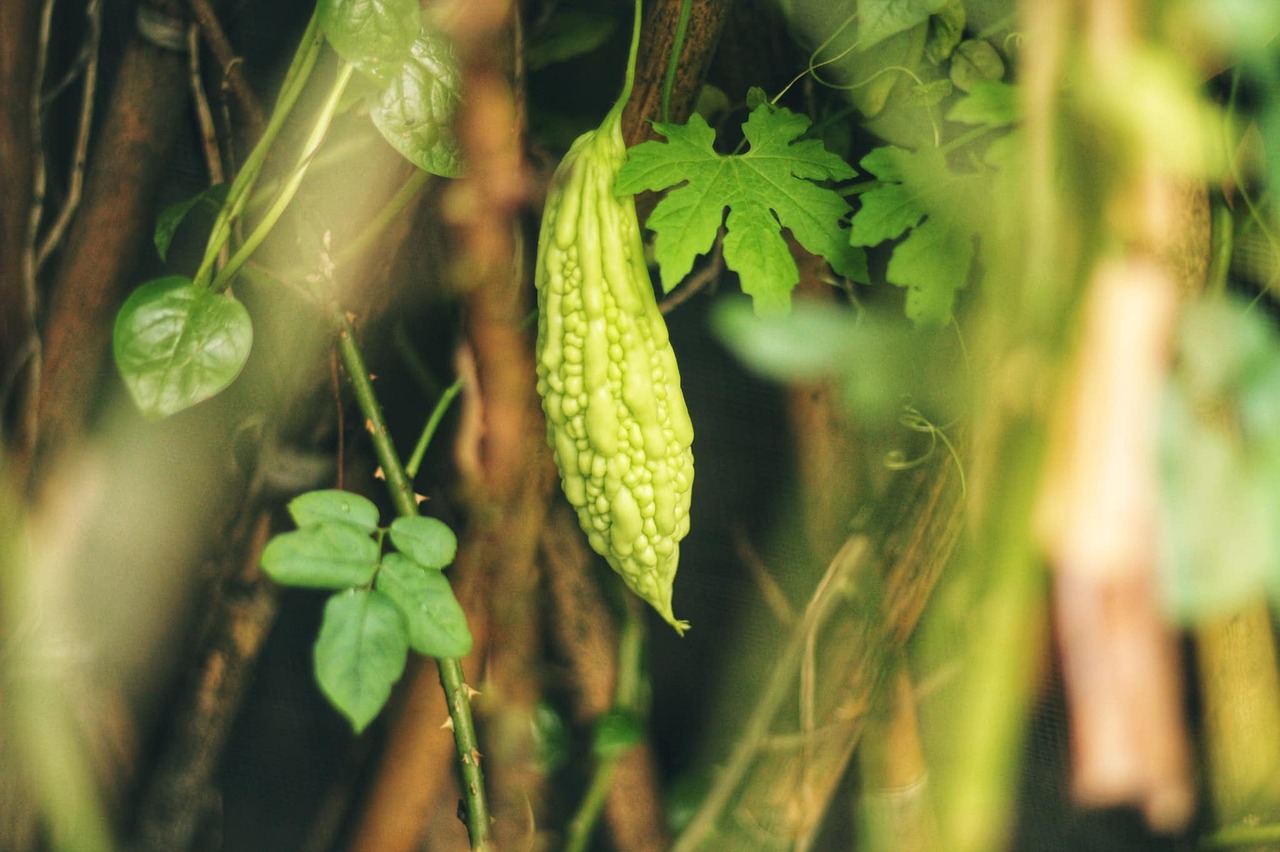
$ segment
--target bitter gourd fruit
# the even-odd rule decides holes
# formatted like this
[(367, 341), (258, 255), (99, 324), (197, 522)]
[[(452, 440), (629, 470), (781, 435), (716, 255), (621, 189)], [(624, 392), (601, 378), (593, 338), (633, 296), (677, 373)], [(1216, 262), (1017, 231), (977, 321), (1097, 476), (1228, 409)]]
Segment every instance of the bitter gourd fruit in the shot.
[(626, 155), (621, 129), (622, 98), (598, 128), (576, 139), (554, 174), (546, 202), (538, 245), (535, 279), (538, 295), (537, 384), (563, 489), (592, 545), (635, 593), (654, 607), (680, 633), (688, 626), (672, 614), (672, 590), (681, 540), (688, 533), (693, 466), (692, 449), (693, 429), (682, 392), (677, 363), (646, 267), (633, 198), (614, 194), (614, 181)]

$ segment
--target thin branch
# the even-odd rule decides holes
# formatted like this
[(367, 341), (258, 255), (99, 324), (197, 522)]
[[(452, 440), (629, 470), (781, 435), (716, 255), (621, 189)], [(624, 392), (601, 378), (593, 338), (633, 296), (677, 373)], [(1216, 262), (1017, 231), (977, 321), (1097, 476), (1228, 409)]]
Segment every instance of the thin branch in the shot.
[(98, 73), (98, 62), (102, 25), (102, 0), (90, 0), (86, 7), (88, 57), (85, 64), (76, 140), (74, 145), (67, 197), (57, 217), (37, 250), (34, 261), (35, 276), (62, 240), (79, 205), (82, 195), (89, 142), (91, 133)]
[(43, 127), (43, 102), (41, 91), (47, 66), (54, 0), (43, 0), (36, 51), (36, 59), (31, 96), (31, 123), (32, 149), (35, 154), (31, 204), (28, 223), (28, 243), (25, 250), (24, 266), (28, 303), (34, 305), (39, 264), (37, 260), (38, 256), (39, 227), (44, 215), (44, 202), (47, 185), (47, 164), (44, 152)]
[(237, 56), (208, 0), (189, 0), (190, 10), (221, 69), (226, 82), (247, 114), (255, 136), (259, 136), (268, 121), (256, 96), (244, 78), (241, 59)]
[(199, 56), (198, 29), (193, 23), (188, 29), (188, 45), (190, 80), (193, 100), (200, 129), (201, 140), (211, 184), (215, 185), (225, 183), (225, 174), (217, 138), (217, 132), (202, 78)]

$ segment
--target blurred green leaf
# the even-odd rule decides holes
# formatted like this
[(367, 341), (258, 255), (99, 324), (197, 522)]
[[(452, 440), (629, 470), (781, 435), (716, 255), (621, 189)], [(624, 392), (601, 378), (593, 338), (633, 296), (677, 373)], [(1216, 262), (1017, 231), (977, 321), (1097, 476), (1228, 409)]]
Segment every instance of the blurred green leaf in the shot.
[(982, 39), (969, 39), (959, 44), (951, 58), (949, 73), (951, 80), (960, 91), (969, 92), (978, 84), (987, 81), (1000, 81), (1006, 72), (1003, 60), (991, 44)]
[(634, 713), (613, 709), (600, 716), (595, 725), (593, 741), (593, 752), (599, 757), (607, 759), (619, 756), (644, 741), (644, 727)]
[(317, 9), (320, 26), (330, 44), (342, 58), (373, 79), (386, 83), (409, 57), (410, 49), (419, 33), (421, 17), (417, 0), (319, 0)]
[(153, 238), (157, 253), (162, 262), (167, 260), (167, 255), (174, 236), (180, 226), (187, 216), (194, 208), (203, 204), (216, 212), (226, 197), (227, 191), (227, 184), (216, 184), (186, 199), (174, 203), (165, 208), (157, 218)]
[(966, 14), (963, 0), (949, 0), (930, 18), (925, 46), (925, 59), (936, 65), (941, 63), (951, 56), (956, 47), (961, 41), (966, 21)]
[(590, 52), (606, 43), (616, 30), (618, 22), (614, 16), (590, 9), (559, 9), (531, 37), (526, 54), (526, 61), (530, 70), (538, 70), (553, 64), (569, 60)]
[(958, 100), (945, 116), (948, 120), (967, 124), (984, 126), (995, 128), (1008, 126), (1019, 118), (1019, 109), (1017, 92), (1014, 86), (1002, 82), (986, 80), (974, 83), (970, 88), (968, 96)]
[(858, 23), (858, 48), (864, 51), (894, 35), (923, 23), (932, 15), (947, 5), (947, 0), (859, 0), (857, 5)]
[(1224, 301), (1204, 301), (1188, 306), (1179, 332), (1179, 361), (1165, 394), (1159, 435), (1161, 579), (1167, 608), (1174, 617), (1188, 624), (1226, 611), (1265, 591), (1280, 604), (1280, 394), (1280, 338), (1265, 317), (1240, 305)]

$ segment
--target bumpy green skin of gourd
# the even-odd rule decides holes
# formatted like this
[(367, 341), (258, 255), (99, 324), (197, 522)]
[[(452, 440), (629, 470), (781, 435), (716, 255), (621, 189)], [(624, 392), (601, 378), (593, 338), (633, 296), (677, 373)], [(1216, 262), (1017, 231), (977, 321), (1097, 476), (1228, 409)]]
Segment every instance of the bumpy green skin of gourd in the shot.
[(613, 185), (626, 156), (620, 128), (620, 109), (613, 110), (598, 130), (587, 132), (574, 143), (556, 171), (546, 203), (539, 240), (535, 280), (538, 293), (537, 372), (548, 431), (566, 497), (574, 507), (591, 544), (636, 594), (649, 603), (680, 633), (688, 626), (672, 613), (672, 589), (679, 556), (679, 542), (688, 532), (693, 469), (691, 421), (683, 398), (677, 364), (648, 274), (632, 197), (615, 195)]

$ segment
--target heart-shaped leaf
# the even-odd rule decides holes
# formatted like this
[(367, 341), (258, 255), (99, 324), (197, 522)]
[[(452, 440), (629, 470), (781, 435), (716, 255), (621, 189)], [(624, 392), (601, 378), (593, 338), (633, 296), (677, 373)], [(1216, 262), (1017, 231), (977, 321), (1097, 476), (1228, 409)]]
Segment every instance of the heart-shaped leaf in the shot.
[(424, 27), (411, 47), (409, 58), (401, 63), (385, 89), (370, 98), (370, 113), (375, 126), (395, 149), (424, 171), (446, 177), (455, 177), (462, 173), (461, 154), (452, 128), (453, 118), (460, 100), (460, 71), (450, 43), (441, 35)]
[(410, 47), (419, 30), (420, 13), (417, 0), (319, 0), (317, 11), (321, 28), (330, 44), (342, 58), (370, 77), (384, 82), (393, 76), (398, 65), (408, 57)]
[(170, 276), (145, 283), (128, 298), (117, 316), (112, 340), (116, 365), (139, 410), (150, 419), (159, 419), (184, 410), (220, 392), (236, 378), (247, 359), (252, 345), (252, 325), (245, 307), (234, 298), (209, 292), (182, 276)]
[(325, 606), (321, 628), (314, 647), (314, 668), (316, 678), (323, 692), (359, 733), (377, 716), (390, 694), (392, 687), (402, 674), (407, 660), (407, 637), (403, 619), (394, 603), (378, 591), (350, 590), (333, 595)]

